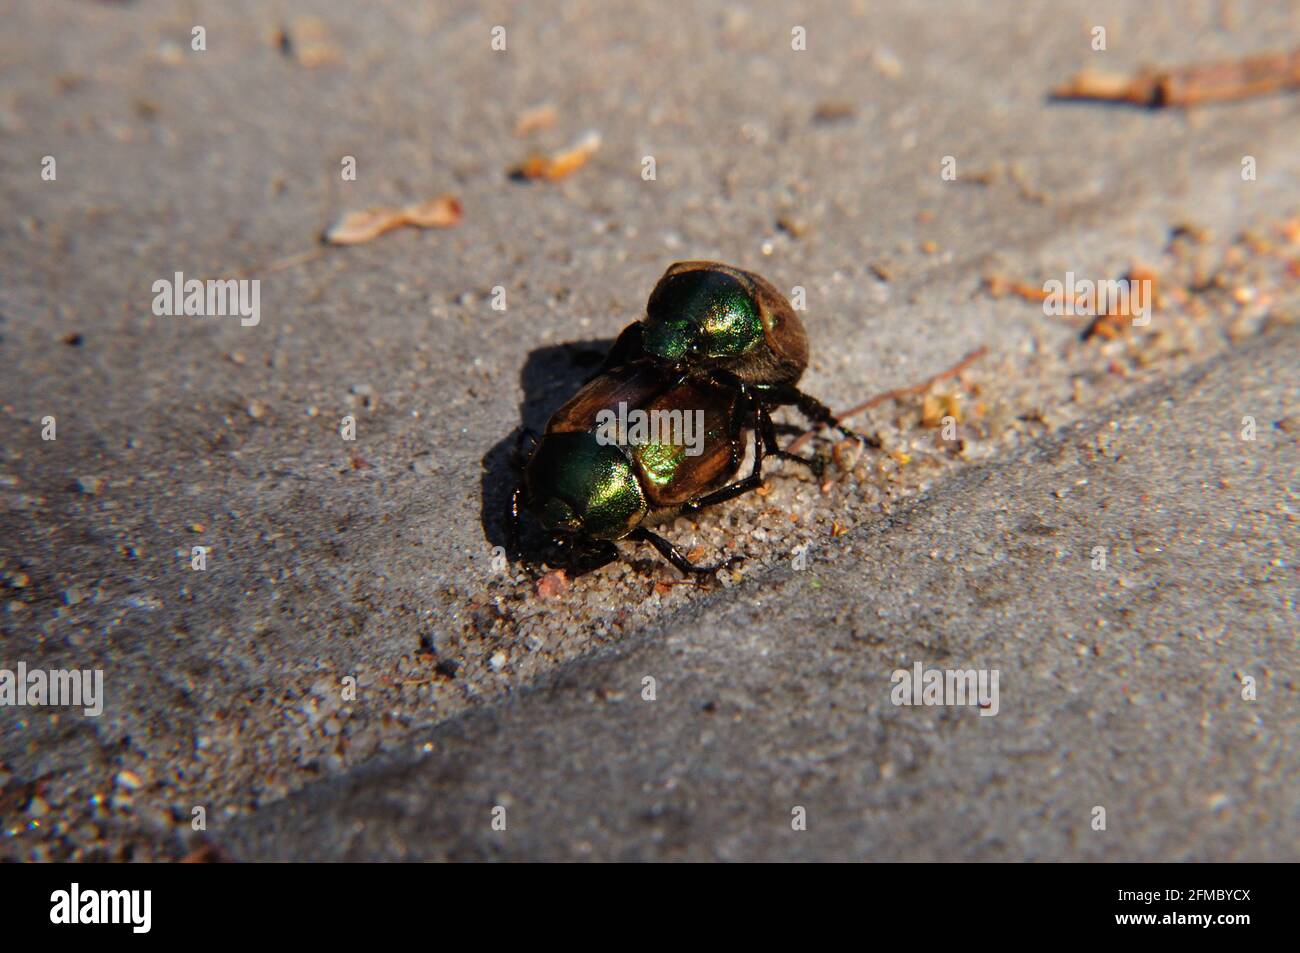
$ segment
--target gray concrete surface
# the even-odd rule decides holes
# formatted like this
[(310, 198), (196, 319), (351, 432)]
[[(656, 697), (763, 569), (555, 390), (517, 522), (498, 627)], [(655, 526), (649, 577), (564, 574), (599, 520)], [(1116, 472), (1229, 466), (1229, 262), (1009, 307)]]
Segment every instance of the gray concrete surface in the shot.
[[(1241, 441), (1230, 407), (1247, 406), (1273, 420), (1300, 401), (1292, 333), (1288, 341), (1267, 341), (1137, 397), (1093, 424), (1077, 425), (1006, 460), (968, 470), (885, 521), (856, 529), (801, 571), (786, 566), (678, 611), (605, 653), (565, 668), (511, 701), (462, 717), (421, 738), (429, 754), (322, 783), (257, 814), (230, 843), (247, 858), (843, 860), (1296, 860), (1299, 649), (1294, 636), (1296, 524), (1277, 490), (1296, 481), (1300, 450), (1296, 435), (1270, 427), (1254, 443)], [(998, 670), (998, 710), (893, 705), (892, 672), (925, 667)], [(1242, 700), (1243, 677), (1257, 680), (1256, 700)], [(806, 810), (806, 830), (791, 829), (796, 807)], [(491, 827), (496, 806), (505, 807), (505, 831)], [(1097, 805), (1105, 809), (1105, 831), (1091, 828)], [(1095, 545), (1107, 550), (1105, 569), (1094, 569)], [(646, 676), (655, 679), (653, 701), (642, 692)]]
[[(1273, 422), (1295, 417), (1296, 193), (1300, 99), (1286, 95), (1188, 113), (1049, 103), (1047, 90), (1085, 65), (1118, 71), (1294, 45), (1300, 23), (1291, 4), (1057, 4), (704, 4), (672, 17), (635, 4), (541, 3), (502, 13), (414, 3), (59, 2), (15, 3), (0, 37), (0, 414), (0, 581), (5, 585), (0, 665), (103, 668), (108, 699), (96, 720), (47, 710), (0, 709), (0, 855), (22, 859), (167, 859), (193, 847), (192, 811), (205, 808), (208, 840), (248, 856), (394, 855), (807, 856), (1295, 857), (1294, 754), (1294, 449)], [(775, 469), (769, 493), (667, 528), (682, 545), (746, 557), (731, 588), (684, 586), (645, 553), (577, 580), (560, 601), (540, 601), (526, 575), (493, 568), (513, 428), (537, 423), (585, 377), (584, 352), (637, 316), (655, 279), (672, 260), (713, 256), (807, 289), (812, 391), (837, 407), (926, 378), (980, 345), (990, 353), (944, 390), (963, 399), (962, 445), (940, 445), (916, 398), (882, 406), (859, 422), (886, 444), (817, 485)], [(1116, 404), (1165, 386), (1201, 408), (1194, 418), (1150, 405), (1145, 467), (1105, 471), (1107, 510), (1087, 510), (1096, 490), (1043, 500), (1044, 483), (1015, 500), (1014, 468), (1076, 426), (1104, 426)], [(985, 291), (984, 278), (1118, 277), (1134, 261), (1155, 266), (1170, 297), (1149, 328), (1110, 342), (1078, 340), (1085, 322)], [(930, 647), (1006, 665), (1019, 679), (997, 718), (893, 709), (875, 687), (895, 658), (921, 657)], [(449, 231), (403, 232), (287, 265), (344, 211), (456, 193), (466, 219)], [(262, 322), (153, 316), (151, 283), (175, 274), (260, 278)], [(1086, 544), (1124, 547), (1144, 532), (1115, 574), (1155, 584), (1140, 633), (1106, 614), (1121, 596), (1076, 569)], [(531, 151), (562, 148), (591, 128), (604, 140), (592, 163), (562, 183), (512, 183), (505, 172)], [(322, 18), (338, 62), (309, 69), (277, 48), (275, 28), (309, 12)], [(1188, 467), (1164, 442), (1197, 450), (1215, 494), (1187, 501), (1142, 478)], [(949, 559), (911, 560), (883, 575), (871, 560), (917, 550), (926, 519), (954, 527)], [(1086, 836), (1076, 817), (1092, 793), (1114, 805), (1110, 839)], [(653, 662), (667, 674), (661, 700), (644, 709), (626, 678)], [(775, 627), (782, 593), (841, 625)], [(791, 549), (810, 542), (817, 560), (823, 591), (788, 574)], [(802, 840), (779, 841), (794, 797), (816, 799)], [(509, 796), (512, 839), (487, 839), (480, 815)], [(525, 138), (513, 134), (520, 114), (549, 102), (557, 125)], [(1260, 698), (1250, 708), (1232, 700), (1231, 675), (1259, 670)], [(862, 628), (863, 655), (844, 650), (857, 623), (891, 615), (916, 631)], [(590, 710), (597, 682), (617, 694), (607, 728)], [(1247, 449), (1223, 437), (1256, 413), (1261, 440)], [(1247, 536), (1223, 498), (1271, 517)], [(975, 571), (1008, 621), (970, 595)], [(1204, 621), (1210, 584), (1236, 594)], [(981, 517), (990, 552), (961, 552)], [(212, 547), (207, 572), (190, 570), (191, 546)], [(422, 777), (445, 800), (431, 805), (412, 792)], [(1089, 48), (1092, 25), (1108, 27), (1107, 52)], [(340, 181), (342, 156), (357, 157), (358, 181)], [(343, 415), (357, 417), (356, 443), (338, 438)], [(207, 51), (188, 49), (194, 25), (206, 27)], [(507, 26), (507, 51), (489, 48), (495, 24)], [(1168, 537), (1143, 496), (1171, 512)], [(808, 50), (790, 50), (794, 25), (807, 28)], [(588, 788), (560, 768), (591, 764)], [(44, 416), (58, 418), (58, 440), (40, 439)], [(798, 668), (752, 662), (763, 648)], [(939, 177), (944, 156), (957, 159), (956, 182)], [(643, 156), (656, 157), (657, 181), (641, 179)], [(629, 744), (642, 758), (605, 759)], [(1202, 238), (1169, 241), (1181, 224)]]

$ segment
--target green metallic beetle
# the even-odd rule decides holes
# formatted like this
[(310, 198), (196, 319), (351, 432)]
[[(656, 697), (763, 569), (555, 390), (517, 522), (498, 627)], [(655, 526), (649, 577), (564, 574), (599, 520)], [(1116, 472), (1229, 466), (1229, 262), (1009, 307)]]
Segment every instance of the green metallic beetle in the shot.
[(688, 368), (704, 372), (746, 390), (768, 407), (793, 404), (816, 425), (833, 427), (854, 438), (859, 437), (842, 426), (826, 405), (796, 387), (809, 362), (808, 337), (798, 316), (785, 296), (760, 275), (715, 262), (687, 261), (671, 264), (651, 293), (644, 318), (624, 329), (604, 362), (607, 368), (645, 357), (678, 371)]
[[(726, 501), (760, 486), (765, 453), (786, 458), (818, 470), (820, 462), (779, 449), (769, 411), (780, 405), (793, 404), (816, 424), (832, 426), (853, 437), (823, 404), (795, 387), (808, 363), (807, 337), (789, 302), (762, 277), (719, 263), (692, 261), (671, 265), (650, 296), (645, 318), (629, 326), (618, 338), (598, 373), (551, 418), (523, 468), (522, 480), (512, 496), (510, 509), (511, 549), (516, 551), (521, 508), (532, 512), (551, 536), (580, 556), (598, 555), (604, 561), (617, 556), (616, 539), (646, 541), (683, 573), (711, 573), (720, 565), (696, 566), (646, 524)], [(650, 416), (692, 413), (701, 421), (702, 439), (698, 453), (690, 453), (680, 442), (611, 440), (600, 424), (617, 410)], [(745, 432), (753, 433), (754, 465), (748, 477), (735, 479), (745, 457)]]

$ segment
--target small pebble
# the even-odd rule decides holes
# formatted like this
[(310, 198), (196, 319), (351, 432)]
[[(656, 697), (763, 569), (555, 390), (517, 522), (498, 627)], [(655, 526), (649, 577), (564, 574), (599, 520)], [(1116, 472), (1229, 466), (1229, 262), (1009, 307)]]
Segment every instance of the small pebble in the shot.
[(562, 568), (548, 573), (539, 580), (537, 586), (537, 595), (543, 599), (560, 599), (568, 591), (569, 585), (566, 574)]

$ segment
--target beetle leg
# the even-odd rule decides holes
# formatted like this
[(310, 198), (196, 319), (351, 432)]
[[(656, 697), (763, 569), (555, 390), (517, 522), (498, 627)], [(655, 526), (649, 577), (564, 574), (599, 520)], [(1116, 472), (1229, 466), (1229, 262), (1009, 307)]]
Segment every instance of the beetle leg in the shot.
[(509, 508), (506, 521), (507, 537), (507, 556), (511, 559), (516, 558), (519, 551), (520, 519), (520, 503), (523, 491), (522, 483), (517, 485), (511, 495)]
[(764, 393), (770, 401), (780, 404), (793, 404), (813, 424), (837, 429), (847, 438), (856, 440), (877, 450), (882, 446), (878, 437), (861, 435), (841, 423), (830, 408), (814, 397), (791, 385), (784, 385), (776, 388), (765, 389)]
[[(512, 467), (517, 470), (522, 470), (527, 461), (528, 457), (535, 448), (538, 441), (538, 434), (529, 427), (520, 427), (512, 450), (511, 463)], [(526, 438), (531, 445), (528, 454), (523, 453), (522, 446)]]
[(747, 398), (751, 396), (749, 386), (743, 381), (731, 372), (719, 369), (711, 369), (706, 375), (708, 380), (718, 386), (728, 389), (737, 389)]
[(805, 457), (800, 454), (787, 451), (779, 448), (773, 423), (769, 411), (760, 404), (758, 408), (758, 418), (762, 431), (762, 436), (767, 452), (778, 458), (797, 462), (807, 467), (815, 477), (820, 477), (824, 470), (824, 460), (819, 456)]
[(765, 450), (764, 441), (760, 434), (760, 422), (761, 406), (755, 402), (755, 418), (753, 423), (755, 455), (752, 473), (743, 479), (682, 505), (683, 512), (695, 512), (706, 507), (724, 502), (756, 489), (762, 485), (762, 468)]
[(574, 577), (590, 572), (618, 559), (619, 551), (615, 544), (606, 540), (585, 540), (569, 539), (565, 548), (567, 567)]
[[(755, 412), (755, 428), (759, 430), (767, 452), (775, 457), (794, 461), (806, 466), (816, 475), (821, 475), (823, 464), (819, 458), (809, 458), (782, 450), (777, 443), (774, 424), (771, 419), (769, 409), (763, 399), (768, 390), (760, 387), (752, 387), (729, 372), (715, 369), (709, 373), (709, 381), (720, 387), (737, 389)], [(776, 401), (771, 406), (779, 406), (780, 401)], [(827, 414), (831, 412), (823, 407)]]
[(830, 409), (816, 398), (791, 386), (792, 397), (796, 398), (792, 401), (802, 414), (815, 424), (839, 430), (846, 438), (856, 440), (879, 449), (880, 443), (878, 439), (865, 437), (843, 425)]
[(659, 554), (685, 575), (696, 574), (711, 574), (735, 561), (741, 557), (733, 557), (725, 562), (704, 566), (694, 564), (678, 551), (672, 543), (663, 537), (643, 527), (639, 527), (626, 537), (630, 540), (646, 542), (653, 546)]
[[(761, 406), (755, 401), (753, 426), (755, 445), (755, 460), (751, 474), (742, 480), (684, 504), (682, 512), (695, 512), (705, 507), (721, 503), (761, 486), (762, 482), (762, 464), (764, 456), (764, 442), (759, 434)], [(626, 538), (650, 543), (658, 552), (683, 574), (710, 574), (740, 559), (737, 555), (724, 562), (706, 566), (695, 566), (667, 540), (644, 527), (638, 527)]]
[(518, 561), (529, 574), (535, 579), (540, 578), (541, 573), (537, 566), (530, 560), (525, 558), (520, 548), (521, 508), (520, 504), (523, 492), (523, 483), (517, 485), (511, 495), (506, 515), (506, 552), (507, 560), (511, 562)]

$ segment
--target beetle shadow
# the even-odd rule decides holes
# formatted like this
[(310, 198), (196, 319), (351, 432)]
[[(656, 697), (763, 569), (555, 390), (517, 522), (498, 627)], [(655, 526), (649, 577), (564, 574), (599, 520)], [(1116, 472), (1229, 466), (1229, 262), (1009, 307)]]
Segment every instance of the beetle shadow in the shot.
[[(529, 354), (520, 373), (522, 399), (519, 409), (520, 423), (504, 438), (489, 449), (482, 459), (480, 522), (490, 547), (507, 547), (509, 509), (511, 496), (520, 479), (520, 469), (530, 447), (520, 437), (528, 431), (540, 436), (553, 412), (576, 393), (586, 380), (596, 373), (614, 342), (613, 338), (570, 342), (536, 349)], [(524, 554), (539, 554), (545, 542), (545, 535), (525, 516), (521, 521), (520, 547)]]

